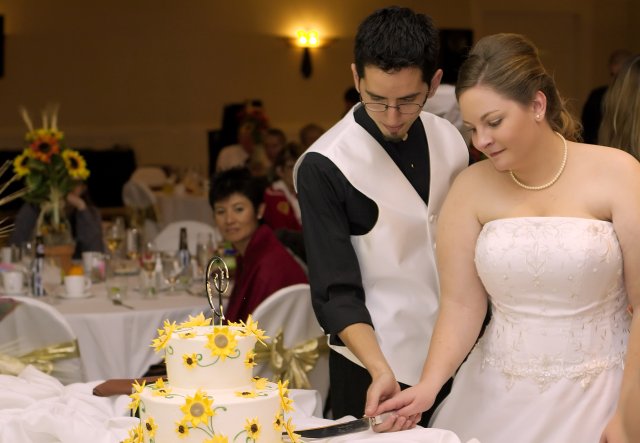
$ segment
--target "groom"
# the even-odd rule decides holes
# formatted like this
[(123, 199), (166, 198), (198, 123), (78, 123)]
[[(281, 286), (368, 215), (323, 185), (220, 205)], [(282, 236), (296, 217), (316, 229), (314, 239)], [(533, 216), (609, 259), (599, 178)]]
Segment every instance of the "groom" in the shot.
[[(321, 325), (330, 336), (330, 399), (334, 419), (346, 415), (360, 416), (373, 413), (380, 402), (419, 380), (438, 309), (438, 285), (434, 253), (438, 212), (452, 180), (468, 163), (468, 151), (460, 133), (448, 121), (421, 111), (425, 103), (436, 91), (443, 73), (436, 65), (439, 45), (438, 33), (430, 18), (406, 8), (390, 7), (376, 11), (361, 23), (355, 41), (355, 63), (351, 65), (355, 87), (360, 95), (360, 102), (306, 151), (297, 164), (294, 173), (300, 203), (314, 309)], [(375, 428), (379, 431), (401, 430), (415, 426), (420, 418), (418, 414), (409, 418), (393, 416)], [(425, 412), (421, 424), (427, 424), (429, 414)]]

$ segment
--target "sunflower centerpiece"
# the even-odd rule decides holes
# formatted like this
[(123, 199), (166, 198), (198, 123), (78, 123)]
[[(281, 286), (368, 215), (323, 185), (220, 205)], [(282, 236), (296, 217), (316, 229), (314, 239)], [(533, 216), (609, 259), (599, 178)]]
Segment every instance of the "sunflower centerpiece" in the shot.
[(15, 173), (24, 180), (27, 190), (23, 197), (26, 202), (39, 206), (40, 210), (36, 226), (36, 233), (42, 235), (46, 244), (51, 245), (69, 244), (73, 242), (70, 227), (64, 211), (65, 199), (67, 195), (79, 182), (87, 179), (89, 175), (85, 160), (78, 152), (67, 147), (64, 140), (64, 134), (58, 129), (57, 122), (58, 106), (49, 106), (42, 113), (42, 127), (36, 129), (26, 109), (21, 108), (21, 114), (28, 129), (25, 138), (26, 146), (21, 154), (16, 157), (13, 164)]

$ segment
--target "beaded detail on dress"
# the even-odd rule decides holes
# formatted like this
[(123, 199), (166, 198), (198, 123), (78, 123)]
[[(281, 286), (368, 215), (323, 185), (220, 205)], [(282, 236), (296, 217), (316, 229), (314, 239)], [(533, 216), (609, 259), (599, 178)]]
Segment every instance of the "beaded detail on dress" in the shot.
[(475, 259), (478, 273), (490, 296), (493, 318), (476, 346), (483, 357), (483, 366), (489, 365), (498, 369), (505, 375), (508, 385), (524, 380), (534, 381), (542, 390), (561, 379), (578, 380), (584, 388), (602, 371), (623, 365), (630, 322), (624, 285), (621, 249), (611, 223), (599, 220), (564, 217), (524, 217), (494, 220), (485, 225), (477, 241)]

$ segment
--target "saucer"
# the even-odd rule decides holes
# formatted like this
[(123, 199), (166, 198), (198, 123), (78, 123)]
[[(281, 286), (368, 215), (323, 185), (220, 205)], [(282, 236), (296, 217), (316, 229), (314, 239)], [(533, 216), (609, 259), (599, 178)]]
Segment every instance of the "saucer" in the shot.
[(58, 292), (57, 297), (70, 300), (90, 298), (94, 296), (95, 295), (91, 292), (86, 292), (81, 295), (77, 296), (70, 296), (67, 294), (63, 292), (64, 293), (59, 293)]

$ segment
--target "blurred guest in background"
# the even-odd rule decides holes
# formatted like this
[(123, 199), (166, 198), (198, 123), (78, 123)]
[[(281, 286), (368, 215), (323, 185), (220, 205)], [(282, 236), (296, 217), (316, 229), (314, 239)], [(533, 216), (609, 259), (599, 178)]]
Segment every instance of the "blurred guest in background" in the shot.
[(267, 188), (264, 194), (265, 211), (264, 212), (264, 222), (274, 230), (281, 229), (287, 229), (297, 231), (301, 231), (301, 220), (300, 209), (293, 183), (293, 168), (300, 152), (299, 146), (294, 143), (290, 143), (282, 150), (278, 154), (273, 165), (274, 173), (277, 179), (272, 185)]
[(301, 128), (299, 136), (303, 151), (307, 149), (314, 142), (324, 133), (324, 129), (318, 125), (313, 123), (310, 123)]
[(266, 174), (269, 168), (269, 162), (263, 145), (266, 134), (269, 128), (269, 123), (263, 108), (262, 103), (259, 101), (247, 102), (242, 111), (238, 113), (237, 143), (226, 146), (222, 148), (216, 160), (215, 172), (237, 167), (249, 167), (253, 174), (258, 176)]
[(640, 55), (637, 55), (628, 60), (605, 95), (604, 102), (604, 112), (598, 140), (600, 144), (622, 149), (633, 155), (636, 159), (640, 160)]
[(303, 269), (293, 257), (277, 239), (272, 231), (268, 226), (261, 224), (265, 206), (262, 200), (264, 189), (262, 181), (255, 177), (245, 168), (232, 168), (213, 176), (210, 198), (216, 224), (225, 240), (231, 243), (237, 252), (237, 263), (234, 285), (225, 314), (226, 318), (231, 321), (245, 320), (262, 301), (279, 289), (299, 283), (307, 283), (307, 278)]
[(275, 128), (271, 128), (266, 131), (263, 142), (265, 153), (271, 165), (273, 165), (279, 152), (284, 148), (287, 141), (286, 137), (284, 133), (281, 129)]
[[(582, 111), (583, 141), (586, 143), (594, 144), (598, 143), (598, 131), (601, 123), (603, 110), (603, 98), (608, 88), (608, 85), (603, 85), (592, 90), (589, 95)], [(632, 54), (628, 50), (620, 49), (611, 53), (609, 60), (609, 66), (610, 78), (613, 80), (625, 62)]]
[[(90, 199), (87, 186), (84, 182), (78, 182), (74, 189), (67, 195), (65, 209), (70, 224), (73, 237), (76, 243), (73, 258), (80, 258), (82, 253), (86, 251), (104, 251), (104, 246), (102, 234), (101, 215)], [(40, 207), (30, 203), (25, 203), (18, 211), (14, 223), (15, 227), (9, 238), (9, 244), (18, 245), (33, 240), (38, 217), (40, 213)]]

